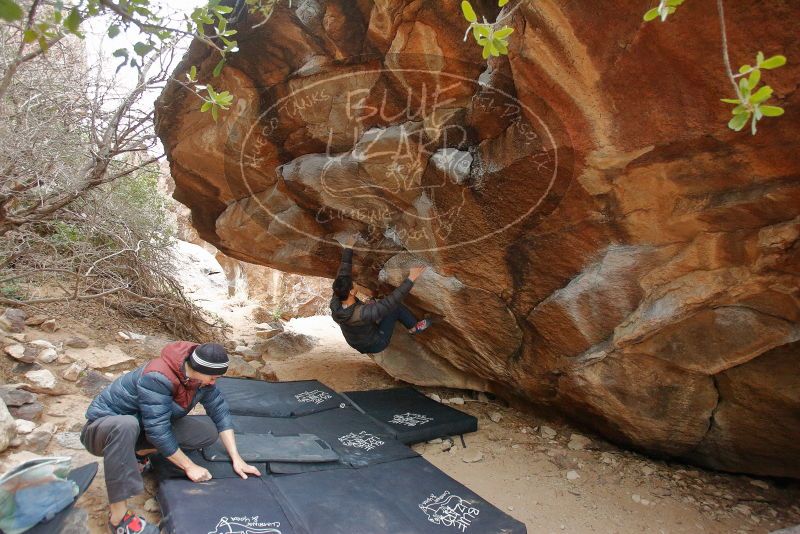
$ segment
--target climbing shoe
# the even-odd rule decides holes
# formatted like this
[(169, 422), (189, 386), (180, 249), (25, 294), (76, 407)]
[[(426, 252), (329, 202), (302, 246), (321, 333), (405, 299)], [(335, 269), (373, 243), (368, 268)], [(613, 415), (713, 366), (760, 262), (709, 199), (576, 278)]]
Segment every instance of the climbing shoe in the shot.
[(136, 515), (130, 510), (126, 512), (126, 513), (120, 523), (116, 526), (109, 523), (109, 526), (111, 534), (159, 534), (159, 529), (154, 525), (148, 523), (141, 517)]
[(420, 321), (412, 328), (408, 331), (413, 335), (422, 332), (431, 326), (432, 322), (430, 319), (424, 319)]

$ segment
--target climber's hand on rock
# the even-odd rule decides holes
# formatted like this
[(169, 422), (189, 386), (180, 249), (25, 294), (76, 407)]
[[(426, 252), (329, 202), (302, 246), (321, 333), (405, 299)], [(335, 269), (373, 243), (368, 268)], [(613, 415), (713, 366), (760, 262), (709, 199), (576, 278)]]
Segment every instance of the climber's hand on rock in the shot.
[(417, 281), (416, 280), (427, 268), (427, 267), (423, 265), (424, 266), (415, 266), (410, 268), (409, 274), (408, 278), (413, 281)]

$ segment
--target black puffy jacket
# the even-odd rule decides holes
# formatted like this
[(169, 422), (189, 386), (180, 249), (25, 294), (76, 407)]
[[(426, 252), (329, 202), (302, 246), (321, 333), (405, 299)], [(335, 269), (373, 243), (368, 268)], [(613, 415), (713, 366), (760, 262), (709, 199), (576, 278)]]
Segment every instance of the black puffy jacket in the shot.
[[(346, 340), (350, 346), (362, 353), (367, 353), (381, 339), (378, 324), (383, 318), (399, 306), (404, 298), (411, 290), (414, 282), (407, 278), (390, 295), (382, 299), (364, 303), (357, 299), (355, 304), (344, 308), (339, 298), (335, 295), (331, 298), (330, 305), (332, 317), (340, 326)], [(342, 257), (337, 276), (351, 276), (353, 249), (345, 248), (342, 253)]]

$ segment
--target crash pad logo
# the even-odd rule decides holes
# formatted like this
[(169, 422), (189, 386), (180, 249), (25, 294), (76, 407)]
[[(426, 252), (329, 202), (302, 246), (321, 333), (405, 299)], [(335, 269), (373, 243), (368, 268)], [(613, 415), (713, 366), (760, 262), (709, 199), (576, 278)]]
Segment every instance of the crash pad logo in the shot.
[(434, 419), (422, 414), (413, 413), (407, 412), (409, 413), (394, 415), (392, 419), (389, 422), (393, 424), (397, 424), (412, 427), (426, 424), (432, 421)]
[(332, 398), (332, 395), (326, 392), (319, 390), (315, 390), (311, 391), (307, 391), (294, 395), (298, 402), (305, 403), (309, 403), (320, 404)]
[(343, 445), (357, 448), (369, 451), (385, 444), (380, 438), (365, 431), (362, 431), (357, 434), (352, 432), (338, 438)]
[(214, 531), (209, 532), (208, 534), (282, 534), (280, 528), (280, 522), (268, 522), (260, 521), (259, 516), (244, 516), (242, 517), (221, 517)]
[(449, 491), (444, 491), (441, 495), (437, 496), (433, 494), (418, 506), (426, 515), (429, 521), (437, 525), (454, 527), (464, 532), (469, 528), (472, 522), (479, 514), (479, 510), (471, 505), (469, 502), (459, 496), (451, 494)]
[(493, 69), (490, 76), (478, 75), (486, 67), (437, 56), (405, 54), (361, 55), (358, 59), (310, 67), (314, 72), (263, 88), (260, 104), (269, 103), (259, 116), (244, 108), (230, 129), (230, 142), (239, 149), (238, 171), (231, 169), (224, 174), (235, 178), (232, 191), (245, 186), (262, 213), (247, 212), (268, 232), (277, 232), (275, 222), (303, 236), (338, 246), (333, 235), (343, 228), (357, 229), (362, 239), (353, 248), (395, 254), (399, 246), (411, 252), (428, 252), (474, 245), (524, 222), (531, 228), (557, 207), (572, 178), (572, 147), (566, 129), (548, 106), (533, 95), (517, 96), (516, 80), (504, 78), (501, 69)]

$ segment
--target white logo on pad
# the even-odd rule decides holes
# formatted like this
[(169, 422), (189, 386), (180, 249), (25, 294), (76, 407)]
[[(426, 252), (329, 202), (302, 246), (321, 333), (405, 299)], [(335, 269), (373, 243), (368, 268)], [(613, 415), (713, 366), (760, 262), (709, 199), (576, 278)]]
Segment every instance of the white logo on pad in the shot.
[(279, 528), (281, 522), (269, 522), (259, 521), (259, 516), (227, 517), (222, 516), (214, 530), (207, 534), (282, 534)]
[(412, 427), (425, 424), (434, 420), (433, 419), (421, 414), (412, 413), (408, 413), (395, 415), (389, 422), (393, 424), (398, 424)]
[(340, 442), (344, 445), (366, 450), (369, 451), (385, 444), (380, 438), (365, 431), (362, 431), (357, 434), (355, 433), (350, 433), (338, 438)]
[(295, 397), (299, 402), (304, 403), (309, 403), (320, 404), (327, 400), (331, 399), (333, 397), (329, 393), (319, 390), (314, 390), (312, 391), (306, 391), (295, 395)]
[(437, 525), (451, 526), (458, 528), (461, 532), (465, 532), (475, 518), (479, 513), (478, 509), (471, 506), (469, 502), (456, 495), (452, 495), (449, 491), (445, 491), (441, 495), (437, 496), (433, 494), (418, 506), (426, 515), (429, 521)]

